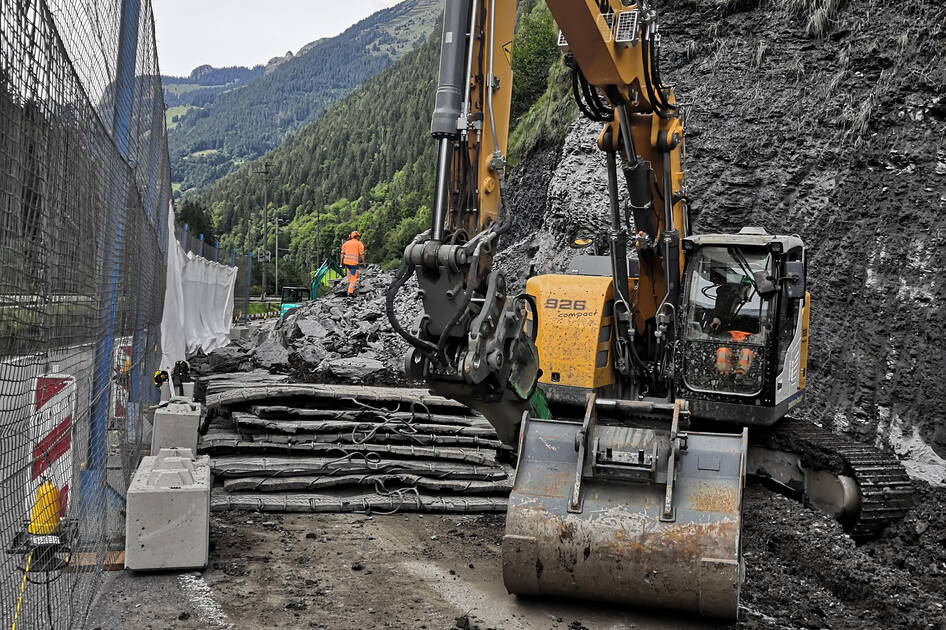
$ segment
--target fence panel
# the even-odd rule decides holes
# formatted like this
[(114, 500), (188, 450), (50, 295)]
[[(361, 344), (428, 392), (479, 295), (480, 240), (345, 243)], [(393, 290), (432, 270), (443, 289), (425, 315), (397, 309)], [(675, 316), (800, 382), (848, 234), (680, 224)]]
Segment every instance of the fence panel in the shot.
[(165, 274), (170, 184), (163, 101), (150, 3), (139, 0), (97, 0), (88, 4), (65, 0), (0, 3), (0, 547), (0, 623), (3, 627), (81, 629), (101, 581), (106, 552), (123, 547), (123, 504), (126, 487), (141, 451), (146, 430), (143, 410), (155, 400), (150, 377), (158, 364)]

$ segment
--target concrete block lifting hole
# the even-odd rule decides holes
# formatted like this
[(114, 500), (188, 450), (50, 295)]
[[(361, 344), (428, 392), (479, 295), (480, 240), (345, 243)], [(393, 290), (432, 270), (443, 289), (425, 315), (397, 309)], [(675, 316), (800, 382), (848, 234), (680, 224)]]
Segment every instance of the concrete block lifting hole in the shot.
[(163, 449), (155, 456), (144, 457), (130, 484), (127, 494), (125, 568), (134, 570), (200, 569), (207, 565), (209, 556), (210, 492), (211, 487), (210, 458), (205, 456), (195, 458), (191, 449)]
[(158, 453), (161, 449), (174, 448), (184, 448), (196, 452), (201, 414), (201, 407), (198, 403), (188, 402), (182, 402), (177, 400), (155, 410), (153, 422), (151, 450), (152, 454)]

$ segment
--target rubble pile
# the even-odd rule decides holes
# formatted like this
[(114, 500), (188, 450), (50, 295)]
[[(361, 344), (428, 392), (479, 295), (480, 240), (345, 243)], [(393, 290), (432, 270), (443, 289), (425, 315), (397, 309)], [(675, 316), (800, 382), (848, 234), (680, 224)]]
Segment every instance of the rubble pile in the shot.
[(501, 444), (489, 422), (458, 403), (432, 395), (423, 390), (356, 386), (284, 384), (248, 386), (240, 379), (217, 379), (208, 384), (206, 425), (197, 450), (212, 457), (212, 469), (216, 483), (211, 501), (214, 510), (254, 510), (274, 512), (384, 512), (407, 511), (455, 512), (504, 512), (511, 487), (510, 469), (496, 460)]
[[(219, 374), (260, 370), (273, 374), (288, 374), (297, 382), (313, 382), (405, 384), (402, 363), (408, 346), (393, 329), (385, 313), (385, 293), (393, 277), (393, 272), (386, 272), (375, 266), (369, 266), (361, 275), (356, 296), (349, 298), (344, 292), (344, 280), (334, 292), (290, 311), (283, 318), (267, 320), (249, 325), (242, 337), (208, 355), (191, 358), (192, 369), (199, 375)], [(405, 286), (395, 303), (395, 310), (401, 323), (407, 328), (415, 321), (421, 306), (416, 297), (416, 282)]]

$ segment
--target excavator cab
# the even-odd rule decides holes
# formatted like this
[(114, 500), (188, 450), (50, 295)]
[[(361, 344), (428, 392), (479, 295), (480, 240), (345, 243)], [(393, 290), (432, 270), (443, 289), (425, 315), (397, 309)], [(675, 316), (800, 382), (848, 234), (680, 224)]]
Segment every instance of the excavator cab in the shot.
[(807, 325), (809, 301), (805, 286), (804, 245), (798, 237), (770, 235), (760, 228), (745, 228), (735, 235), (702, 235), (684, 239), (685, 272), (680, 311), (676, 377), (677, 395), (688, 400), (695, 417), (746, 425), (772, 425), (804, 397), (807, 358)]

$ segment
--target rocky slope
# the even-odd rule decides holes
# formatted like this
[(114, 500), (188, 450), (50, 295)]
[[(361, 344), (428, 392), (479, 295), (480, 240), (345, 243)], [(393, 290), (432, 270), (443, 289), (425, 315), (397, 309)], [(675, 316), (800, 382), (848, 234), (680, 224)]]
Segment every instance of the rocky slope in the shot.
[[(385, 292), (394, 274), (372, 266), (362, 272), (356, 297), (346, 297), (344, 280), (339, 281), (334, 292), (288, 312), (285, 317), (250, 324), (243, 337), (207, 355), (193, 357), (190, 362), (196, 374), (202, 375), (265, 370), (273, 374), (289, 375), (294, 382), (403, 384), (403, 358), (409, 346), (394, 331), (385, 314)], [(394, 307), (400, 322), (406, 326), (411, 325), (419, 312), (420, 304), (415, 295), (417, 286), (413, 282), (400, 293)]]

